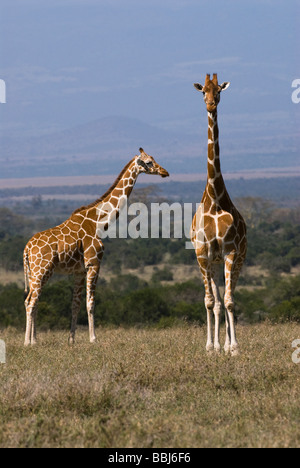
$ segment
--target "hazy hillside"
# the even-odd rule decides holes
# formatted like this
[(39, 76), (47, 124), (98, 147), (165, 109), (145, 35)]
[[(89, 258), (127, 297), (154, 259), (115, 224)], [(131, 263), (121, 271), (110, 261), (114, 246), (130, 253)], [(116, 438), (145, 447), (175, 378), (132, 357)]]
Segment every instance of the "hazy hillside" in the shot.
[[(121, 168), (122, 164), (126, 164), (131, 157), (138, 153), (138, 149), (142, 146), (148, 152), (156, 157), (158, 161), (171, 157), (181, 162), (181, 155), (188, 153), (190, 158), (197, 156), (197, 150), (196, 141), (190, 143), (187, 137), (166, 131), (144, 123), (142, 121), (123, 117), (109, 117), (101, 119), (57, 133), (41, 137), (35, 138), (14, 140), (10, 139), (2, 140), (2, 149), (0, 158), (1, 168), (1, 177), (17, 177), (51, 175), (90, 175), (95, 173), (104, 174), (117, 173)], [(185, 165), (178, 164), (178, 169), (183, 170)], [(173, 163), (173, 171), (177, 164)]]
[[(107, 117), (59, 132), (34, 138), (1, 138), (0, 170), (1, 178), (76, 175), (86, 175), (118, 173), (123, 165), (137, 152), (140, 145), (173, 173), (198, 173), (206, 171), (206, 122), (202, 121), (188, 132), (175, 127), (173, 131), (146, 124), (141, 120), (124, 117)], [(263, 129), (259, 132), (245, 122), (239, 122), (239, 134), (234, 136), (234, 129), (238, 122), (229, 122), (225, 120), (221, 134), (222, 168), (227, 171), (272, 167), (297, 166), (299, 158), (288, 134), (289, 144), (285, 145), (284, 137), (279, 135), (274, 139), (263, 138)]]

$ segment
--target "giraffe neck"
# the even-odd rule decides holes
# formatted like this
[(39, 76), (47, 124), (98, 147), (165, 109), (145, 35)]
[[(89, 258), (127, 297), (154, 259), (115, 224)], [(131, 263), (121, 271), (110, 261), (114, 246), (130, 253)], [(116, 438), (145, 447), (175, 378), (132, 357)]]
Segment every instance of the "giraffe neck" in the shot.
[(221, 173), (220, 161), (219, 156), (220, 156), (219, 143), (219, 132), (217, 118), (217, 109), (213, 112), (208, 112), (208, 179), (214, 179), (216, 175)]
[(213, 202), (219, 203), (226, 191), (224, 182), (221, 171), (220, 159), (219, 140), (219, 132), (217, 118), (217, 110), (212, 112), (208, 112), (208, 149), (207, 172), (207, 182), (206, 191)]
[(85, 207), (86, 216), (88, 219), (96, 222), (96, 232), (99, 237), (102, 237), (103, 233), (107, 231), (108, 227), (118, 219), (120, 211), (126, 206), (127, 200), (131, 193), (136, 182), (139, 173), (136, 164), (135, 157), (123, 170), (109, 190), (99, 199), (87, 207)]
[(133, 189), (137, 179), (139, 173), (134, 158), (123, 170), (111, 188), (104, 194), (100, 203), (99, 206), (101, 206), (101, 203), (111, 204), (117, 212), (125, 205), (127, 199), (130, 195)]

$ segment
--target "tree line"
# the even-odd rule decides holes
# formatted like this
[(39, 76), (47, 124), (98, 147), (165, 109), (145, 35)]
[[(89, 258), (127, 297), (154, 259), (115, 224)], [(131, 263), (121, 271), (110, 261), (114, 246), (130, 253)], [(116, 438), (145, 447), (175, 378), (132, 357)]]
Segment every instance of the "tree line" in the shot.
[[(250, 266), (258, 266), (271, 272), (288, 273), (300, 263), (300, 209), (275, 210), (263, 200), (257, 199), (241, 199), (238, 204), (247, 221), (248, 233), (248, 250), (246, 264)], [(137, 269), (144, 266), (165, 263), (172, 265), (181, 264), (193, 264), (195, 257), (194, 251), (185, 249), (186, 239), (143, 239), (139, 238), (134, 240), (128, 239), (106, 239), (104, 261), (107, 268), (117, 274), (121, 268)], [(12, 271), (22, 270), (23, 250), (28, 240), (33, 233), (55, 225), (63, 220), (46, 218), (28, 219), (21, 215), (15, 214), (6, 208), (0, 208), (0, 268)]]
[[(106, 239), (105, 244), (105, 253), (103, 262), (113, 277), (108, 283), (100, 279), (96, 295), (96, 324), (124, 325), (145, 324), (162, 327), (177, 323), (190, 322), (205, 323), (206, 315), (203, 299), (204, 290), (199, 276), (193, 280), (178, 284), (168, 283), (173, 280), (171, 268), (175, 265), (195, 265), (196, 261), (194, 250), (185, 250), (185, 239)], [(292, 320), (300, 321), (300, 276), (291, 276), (286, 278), (282, 276), (300, 265), (300, 209), (277, 209), (265, 200), (245, 198), (236, 201), (246, 219), (248, 228), (248, 246), (247, 265), (257, 267), (257, 271), (264, 270), (268, 275), (250, 275), (246, 273), (242, 274), (236, 296), (237, 304), (236, 311), (241, 321), (252, 322), (268, 319), (273, 321)], [(63, 219), (43, 216), (28, 218), (4, 208), (0, 208), (0, 268), (5, 271), (23, 271), (22, 257), (24, 246), (33, 233), (42, 230), (59, 223)], [(44, 289), (39, 308), (39, 326), (46, 328), (62, 328), (69, 327), (72, 296), (72, 279), (55, 279)], [(0, 326), (24, 326), (23, 289), (14, 284), (4, 286), (0, 284)], [(122, 271), (127, 269), (138, 270), (148, 265), (163, 266), (154, 271), (152, 278), (147, 282), (134, 275), (120, 275)], [(83, 300), (79, 323), (86, 324), (85, 304)]]
[[(204, 304), (204, 290), (199, 278), (178, 284), (167, 285), (156, 282), (146, 282), (133, 275), (121, 275), (113, 278), (110, 282), (100, 281), (96, 289), (95, 326), (153, 326), (161, 328), (187, 323), (204, 324), (206, 320), (206, 312)], [(274, 323), (289, 321), (295, 321), (300, 322), (300, 276), (285, 278), (278, 276), (272, 276), (266, 280), (264, 287), (257, 290), (239, 289), (236, 293), (236, 313), (240, 323), (254, 323), (268, 319)], [(40, 329), (66, 329), (70, 327), (73, 284), (70, 278), (50, 283), (44, 290), (39, 304), (38, 325)], [(0, 284), (0, 327), (14, 326), (18, 328), (24, 328), (25, 316), (23, 301), (23, 289), (14, 284), (4, 286)], [(82, 301), (81, 309), (78, 319), (78, 325), (87, 325), (85, 301)]]

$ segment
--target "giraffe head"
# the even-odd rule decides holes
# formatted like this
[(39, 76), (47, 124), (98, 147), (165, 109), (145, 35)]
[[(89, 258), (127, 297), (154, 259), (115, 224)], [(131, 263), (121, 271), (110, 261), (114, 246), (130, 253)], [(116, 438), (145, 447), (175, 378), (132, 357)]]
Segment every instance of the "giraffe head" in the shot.
[(231, 82), (225, 82), (220, 85), (219, 86), (218, 81), (217, 74), (213, 74), (213, 78), (211, 81), (209, 73), (207, 74), (204, 86), (198, 83), (194, 84), (195, 88), (203, 93), (208, 113), (215, 111), (220, 100), (220, 92), (228, 88)]
[(140, 155), (136, 156), (136, 164), (138, 168), (139, 173), (144, 173), (148, 174), (159, 175), (164, 178), (169, 176), (169, 173), (163, 168), (158, 164), (156, 162), (153, 157), (144, 152), (143, 147), (138, 150), (140, 151)]

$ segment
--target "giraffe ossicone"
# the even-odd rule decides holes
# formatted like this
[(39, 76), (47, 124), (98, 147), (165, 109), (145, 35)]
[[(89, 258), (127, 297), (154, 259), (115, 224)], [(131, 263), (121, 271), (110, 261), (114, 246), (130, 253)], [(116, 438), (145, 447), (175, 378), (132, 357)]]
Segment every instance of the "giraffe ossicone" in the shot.
[(72, 306), (72, 318), (69, 342), (73, 344), (75, 337), (77, 318), (81, 302), (83, 288), (86, 280), (86, 300), (89, 328), (90, 342), (96, 341), (94, 321), (95, 291), (104, 250), (104, 246), (101, 239), (101, 234), (106, 231), (111, 223), (115, 222), (132, 191), (139, 174), (143, 173), (168, 177), (169, 173), (157, 163), (153, 157), (140, 148), (140, 154), (134, 157), (124, 168), (110, 189), (100, 198), (89, 205), (77, 209), (65, 222), (58, 226), (36, 234), (27, 244), (24, 251), (25, 297), (26, 319), (25, 345), (35, 344), (36, 340), (36, 317), (39, 299), (43, 288), (54, 272), (75, 276)]
[[(194, 84), (195, 88), (203, 93), (208, 115), (208, 145), (207, 168), (207, 182), (203, 197), (193, 221), (191, 229), (191, 240), (194, 246), (205, 288), (205, 304), (207, 312), (207, 326), (208, 330), (206, 347), (207, 351), (220, 351), (220, 318), (222, 307), (221, 298), (219, 290), (219, 265), (224, 262), (225, 268), (225, 294), (224, 298), (225, 310), (226, 336), (224, 350), (234, 355), (238, 353), (238, 347), (236, 336), (234, 314), (234, 293), (241, 269), (245, 260), (247, 248), (246, 225), (243, 218), (234, 205), (227, 191), (221, 170), (219, 155), (219, 134), (217, 116), (217, 107), (220, 101), (220, 93), (229, 87), (229, 82), (218, 84), (217, 74), (213, 74), (213, 80), (207, 73), (204, 86), (200, 84)], [(213, 326), (212, 321), (213, 313), (215, 318), (215, 332), (213, 338)]]

